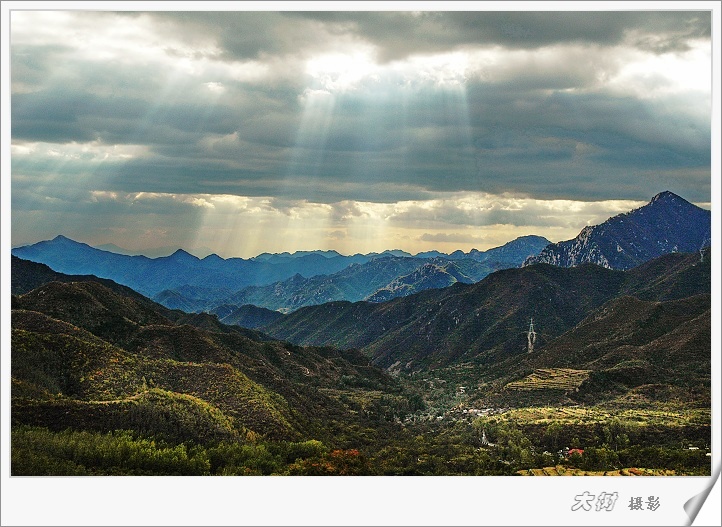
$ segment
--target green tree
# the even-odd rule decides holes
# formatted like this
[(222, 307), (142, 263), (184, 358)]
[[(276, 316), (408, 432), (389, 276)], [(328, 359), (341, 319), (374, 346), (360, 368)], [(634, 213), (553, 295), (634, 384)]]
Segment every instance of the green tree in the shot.
[(591, 447), (584, 450), (584, 453), (581, 458), (581, 468), (591, 471), (612, 470), (618, 469), (619, 459), (615, 451), (602, 447), (601, 448)]
[(559, 441), (563, 428), (561, 424), (555, 421), (547, 426), (544, 433), (544, 439), (546, 444), (553, 452), (557, 452), (559, 448)]
[(628, 428), (626, 424), (616, 417), (615, 417), (603, 426), (602, 431), (604, 442), (616, 451), (620, 448), (625, 448), (629, 443)]

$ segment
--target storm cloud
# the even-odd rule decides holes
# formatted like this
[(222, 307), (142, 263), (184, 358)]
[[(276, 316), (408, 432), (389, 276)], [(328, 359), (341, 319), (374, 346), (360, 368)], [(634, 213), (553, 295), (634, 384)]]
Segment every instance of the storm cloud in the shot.
[[(203, 211), (193, 206), (214, 195), (271, 204), (274, 229), (284, 214), (281, 203), (302, 203), (324, 214), (314, 241), (328, 243), (361, 234), (361, 221), (367, 230), (410, 228), (385, 244), (429, 242), (418, 249), (430, 249), (433, 242), (480, 241), (482, 233), (456, 230), (423, 233), (413, 211), (376, 217), (365, 212), (376, 206), (415, 202), (425, 211), (467, 195), (523, 200), (525, 210), (468, 214), (451, 205), (437, 208), (437, 224), (480, 228), (497, 224), (524, 226), (548, 237), (572, 235), (583, 219), (559, 232), (542, 229), (564, 223), (541, 213), (545, 203), (598, 203), (608, 214), (620, 200), (643, 202), (665, 189), (702, 204), (711, 200), (711, 13), (705, 11), (489, 12), (165, 12), (17, 11), (10, 13), (13, 219), (70, 211), (99, 220), (93, 233), (74, 224), (79, 238), (122, 245), (101, 217), (111, 213), (115, 226), (139, 222), (149, 229), (159, 214), (188, 212), (188, 225), (220, 224), (212, 206)], [(51, 233), (30, 225), (13, 230), (13, 244), (35, 241)], [(250, 210), (242, 209), (223, 229), (257, 229)], [(171, 197), (138, 202), (131, 212), (127, 197), (139, 194)], [(181, 234), (171, 226), (161, 245), (173, 244)], [(230, 252), (234, 237), (228, 233), (225, 250)]]

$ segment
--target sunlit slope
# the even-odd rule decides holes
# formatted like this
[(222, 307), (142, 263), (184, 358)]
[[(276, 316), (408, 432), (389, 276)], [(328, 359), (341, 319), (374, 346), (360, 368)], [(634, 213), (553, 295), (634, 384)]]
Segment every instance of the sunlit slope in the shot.
[(170, 311), (147, 300), (117, 294), (95, 281), (77, 282), (51, 282), (13, 299), (12, 327), (13, 422), (62, 429), (66, 427), (87, 428), (100, 431), (126, 428), (179, 440), (203, 440), (253, 432), (273, 438), (295, 438), (322, 430), (320, 421), (332, 419), (344, 422), (357, 420), (357, 415), (341, 400), (344, 393), (368, 399), (402, 393), (395, 382), (358, 353), (319, 348), (301, 348), (220, 324), (214, 316), (198, 315), (191, 317), (194, 325), (173, 321), (163, 315)]
[(625, 296), (609, 301), (580, 323), (535, 353), (514, 357), (479, 370), (480, 378), (502, 379), (501, 384), (484, 392), (478, 404), (502, 402), (513, 405), (548, 403), (610, 403), (633, 407), (657, 402), (704, 405), (710, 403), (711, 331), (710, 297), (707, 293), (686, 298), (661, 302), (647, 301)]

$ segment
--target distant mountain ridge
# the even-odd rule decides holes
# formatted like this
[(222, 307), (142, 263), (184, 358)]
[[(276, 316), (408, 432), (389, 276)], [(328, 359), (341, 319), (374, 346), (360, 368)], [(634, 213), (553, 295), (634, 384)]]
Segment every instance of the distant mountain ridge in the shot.
[(711, 221), (711, 212), (696, 206), (668, 191), (655, 195), (648, 204), (629, 212), (612, 217), (600, 225), (586, 227), (572, 240), (552, 244), (541, 251), (539, 255), (529, 257), (524, 264), (546, 263), (563, 267), (570, 267), (586, 263), (592, 263), (613, 269), (626, 270), (664, 254), (675, 252), (697, 252), (710, 243)]
[[(92, 246), (97, 249), (114, 253), (132, 256), (146, 256), (150, 258), (154, 258), (168, 256), (175, 252), (183, 247), (176, 246), (160, 247), (139, 251), (126, 249), (112, 243), (105, 244)], [(199, 258), (203, 258), (213, 253), (213, 251), (206, 247), (198, 247), (194, 249), (185, 249), (190, 253)]]
[[(213, 253), (201, 259), (181, 249), (163, 257), (129, 256), (101, 250), (59, 235), (51, 240), (13, 249), (12, 255), (47, 265), (57, 272), (75, 275), (92, 275), (113, 280), (152, 298), (170, 308), (193, 312), (210, 311), (223, 304), (253, 304), (268, 308), (289, 310), (333, 300), (361, 300), (400, 276), (407, 275), (433, 258), (431, 253), (420, 259), (402, 251), (388, 251), (366, 255), (343, 256), (334, 251), (318, 251), (259, 255), (253, 259), (232, 258), (224, 259)], [(484, 252), (474, 250), (444, 257), (448, 260), (469, 261), (461, 266), (478, 268), (468, 275), (474, 281), (499, 268), (519, 266), (528, 255), (536, 253), (550, 242), (542, 237), (530, 236), (510, 242), (504, 246)], [(353, 267), (367, 264), (372, 271), (363, 278), (353, 277), (362, 269)], [(348, 271), (349, 279), (338, 276), (327, 280), (326, 276)], [(234, 291), (237, 298), (228, 298)]]
[(14, 248), (12, 254), (21, 258), (48, 265), (55, 271), (67, 274), (88, 274), (110, 279), (134, 289), (147, 296), (152, 296), (164, 290), (188, 285), (201, 287), (241, 289), (250, 285), (266, 284), (285, 279), (298, 273), (307, 276), (337, 272), (357, 260), (366, 261), (365, 257), (327, 257), (317, 254), (311, 254), (295, 258), (290, 258), (276, 264), (239, 258), (224, 259), (216, 255), (210, 255), (200, 259), (181, 249), (168, 256), (155, 258), (124, 255), (100, 250), (61, 235), (53, 239), (26, 246)]
[(546, 238), (535, 236), (525, 236), (484, 252), (478, 250), (439, 257), (427, 252), (425, 257), (399, 256), (399, 251), (388, 251), (377, 255), (367, 262), (353, 263), (341, 271), (332, 274), (307, 277), (297, 274), (285, 280), (266, 285), (249, 286), (230, 295), (223, 291), (211, 292), (201, 295), (184, 292), (180, 289), (166, 290), (153, 297), (158, 302), (169, 307), (191, 311), (214, 311), (220, 306), (250, 304), (287, 313), (305, 306), (317, 305), (333, 301), (356, 301), (365, 300), (380, 302), (432, 288), (436, 289), (450, 286), (454, 283), (475, 283), (497, 269), (519, 267), (529, 254), (535, 254), (550, 243)]
[(45, 263), (57, 272), (76, 275), (95, 275), (127, 286), (171, 308), (191, 312), (213, 312), (223, 306), (239, 307), (248, 304), (283, 312), (334, 301), (359, 301), (384, 302), (430, 289), (441, 289), (460, 283), (475, 283), (494, 271), (541, 263), (568, 268), (590, 262), (611, 269), (627, 270), (666, 253), (698, 251), (710, 241), (711, 213), (670, 192), (660, 192), (645, 206), (611, 218), (599, 225), (587, 227), (573, 240), (555, 243), (538, 236), (525, 236), (486, 251), (455, 251), (447, 256), (431, 250), (414, 256), (404, 251), (393, 250), (363, 255), (344, 256), (334, 251), (303, 251), (275, 254), (265, 253), (251, 259), (235, 258), (224, 259), (213, 253), (201, 259), (181, 249), (165, 257), (128, 256), (100, 250), (61, 236), (52, 240), (13, 249), (14, 255), (33, 261)]

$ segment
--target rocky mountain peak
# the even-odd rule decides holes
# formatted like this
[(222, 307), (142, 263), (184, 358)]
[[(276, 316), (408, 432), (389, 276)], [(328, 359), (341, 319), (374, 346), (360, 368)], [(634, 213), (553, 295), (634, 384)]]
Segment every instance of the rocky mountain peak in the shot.
[(637, 209), (613, 217), (599, 225), (585, 227), (575, 239), (547, 246), (538, 256), (527, 259), (524, 264), (546, 263), (563, 267), (571, 267), (586, 263), (592, 263), (615, 269), (629, 269), (654, 258), (673, 252), (695, 252), (706, 243), (711, 223), (711, 214), (709, 210), (702, 209), (671, 192), (665, 191), (654, 196), (649, 203)]

